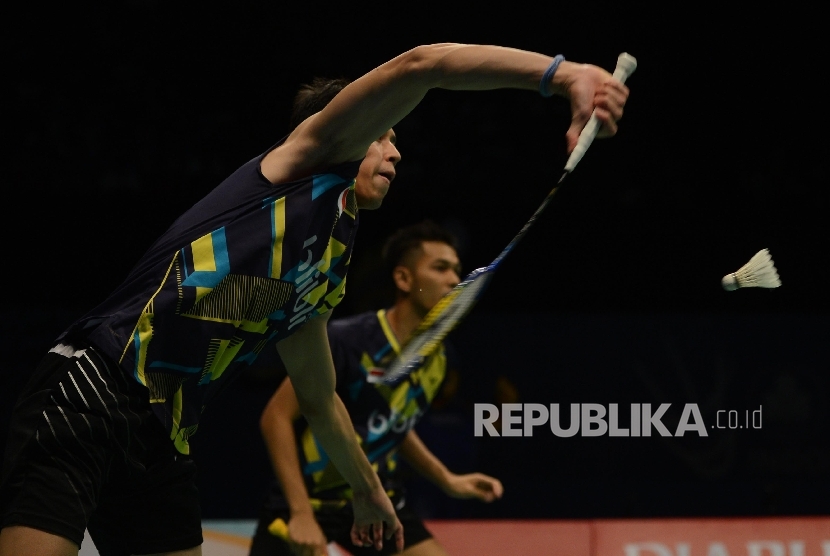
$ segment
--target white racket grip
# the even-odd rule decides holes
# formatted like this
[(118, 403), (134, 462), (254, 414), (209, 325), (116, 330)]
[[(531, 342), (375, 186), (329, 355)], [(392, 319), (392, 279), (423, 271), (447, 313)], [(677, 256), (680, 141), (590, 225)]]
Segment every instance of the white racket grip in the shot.
[[(593, 112), (588, 122), (581, 132), (576, 146), (572, 152), (565, 166), (565, 172), (571, 172), (581, 159), (596, 136), (599, 130), (600, 123)], [(635, 70), (637, 66), (637, 62), (635, 58), (629, 54), (624, 52), (618, 56), (617, 64), (613, 74), (614, 78), (623, 83)]]

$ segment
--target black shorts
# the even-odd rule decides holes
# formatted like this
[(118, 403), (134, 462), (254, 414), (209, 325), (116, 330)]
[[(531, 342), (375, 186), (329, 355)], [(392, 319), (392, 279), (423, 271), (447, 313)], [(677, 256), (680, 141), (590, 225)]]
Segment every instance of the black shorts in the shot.
[[(384, 539), (383, 549), (379, 552), (373, 547), (357, 547), (352, 544), (350, 534), (354, 521), (354, 515), (350, 505), (341, 509), (315, 512), (315, 517), (329, 542), (336, 542), (355, 556), (384, 555), (397, 554), (395, 543)], [(266, 508), (262, 510), (252, 542), (249, 556), (293, 556), (288, 543), (268, 531), (268, 527), (276, 518), (282, 518), (287, 524), (291, 513), (287, 510), (274, 510)], [(406, 505), (396, 511), (404, 530), (405, 549), (433, 537), (421, 520)]]
[(178, 453), (150, 406), (148, 390), (122, 372), (114, 363), (91, 348), (77, 345), (55, 347), (41, 361), (19, 399), (12, 416), (0, 482), (0, 526), (23, 525), (65, 537), (80, 546), (87, 528), (101, 556), (115, 556), (184, 550), (202, 544), (202, 534), (195, 465), (191, 459)]

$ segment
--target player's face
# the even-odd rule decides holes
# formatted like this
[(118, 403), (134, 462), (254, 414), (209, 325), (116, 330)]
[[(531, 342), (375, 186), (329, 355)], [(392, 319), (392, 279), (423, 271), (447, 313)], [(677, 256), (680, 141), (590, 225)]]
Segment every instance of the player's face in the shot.
[(460, 263), (456, 251), (448, 244), (437, 241), (424, 241), (422, 245), (421, 255), (417, 258), (411, 270), (412, 278), (410, 297), (413, 303), (424, 315), (445, 295), (460, 282)]
[(395, 132), (391, 129), (373, 142), (370, 146), (364, 159), (360, 166), (356, 180), (355, 191), (359, 209), (373, 210), (379, 208), (395, 176), (395, 167), (402, 157), (395, 146), (396, 138)]

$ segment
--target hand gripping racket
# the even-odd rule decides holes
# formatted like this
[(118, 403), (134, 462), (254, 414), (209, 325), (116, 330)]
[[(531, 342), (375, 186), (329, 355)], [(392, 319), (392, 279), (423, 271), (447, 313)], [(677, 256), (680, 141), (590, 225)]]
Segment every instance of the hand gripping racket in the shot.
[[(287, 543), (290, 543), (290, 538), (287, 523), (281, 518), (276, 518), (268, 527), (269, 533), (282, 539)], [(340, 550), (335, 542), (330, 542), (327, 546), (327, 556), (346, 556), (346, 553)]]
[[(594, 112), (580, 134), (577, 144), (566, 162), (563, 175), (530, 218), (516, 235), (489, 266), (479, 268), (473, 271), (430, 310), (398, 355), (389, 365), (379, 380), (386, 383), (394, 383), (420, 366), (425, 358), (429, 356), (445, 338), (469, 312), (483, 293), (495, 271), (503, 260), (515, 247), (546, 208), (562, 182), (573, 170), (595, 138), (601, 125)], [(637, 67), (636, 58), (626, 53), (619, 54), (613, 77), (624, 83)]]

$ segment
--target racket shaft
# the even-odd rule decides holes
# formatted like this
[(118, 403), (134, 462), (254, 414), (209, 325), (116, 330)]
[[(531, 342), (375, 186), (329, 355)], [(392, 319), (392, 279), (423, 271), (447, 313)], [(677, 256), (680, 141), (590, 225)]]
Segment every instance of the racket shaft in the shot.
[[(600, 124), (594, 112), (581, 133), (576, 147), (567, 161), (563, 175), (522, 228), (489, 266), (475, 270), (461, 283), (434, 307), (427, 314), (408, 342), (387, 369), (381, 380), (390, 383), (418, 368), (423, 361), (472, 308), (482, 294), (494, 271), (501, 262), (516, 246), (545, 210), (562, 182), (580, 160), (597, 134)], [(623, 83), (637, 67), (636, 59), (625, 52), (619, 55), (613, 77)]]

